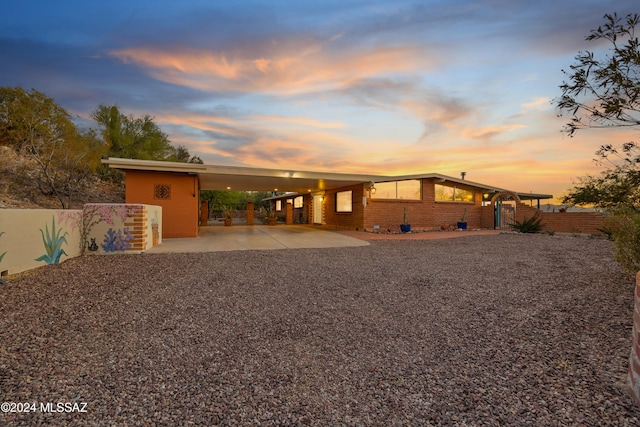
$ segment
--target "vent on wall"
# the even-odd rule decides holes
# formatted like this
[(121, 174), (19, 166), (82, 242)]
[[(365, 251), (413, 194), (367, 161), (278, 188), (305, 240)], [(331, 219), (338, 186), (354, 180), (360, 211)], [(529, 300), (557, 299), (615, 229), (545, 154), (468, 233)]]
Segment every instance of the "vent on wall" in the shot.
[(154, 187), (154, 199), (169, 200), (171, 197), (171, 185), (169, 184), (155, 184)]

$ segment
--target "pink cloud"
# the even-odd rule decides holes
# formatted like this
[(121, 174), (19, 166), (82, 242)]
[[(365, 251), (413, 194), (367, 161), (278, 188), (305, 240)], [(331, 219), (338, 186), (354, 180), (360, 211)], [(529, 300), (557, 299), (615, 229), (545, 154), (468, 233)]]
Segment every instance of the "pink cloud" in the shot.
[(134, 47), (112, 51), (110, 54), (124, 62), (135, 64), (145, 69), (154, 77), (162, 81), (203, 90), (231, 90), (241, 92), (261, 91), (270, 93), (277, 92), (296, 93), (321, 89), (338, 89), (347, 87), (355, 81), (384, 73), (410, 72), (427, 67), (423, 49), (413, 46), (388, 47), (369, 50), (331, 52), (328, 46), (333, 40), (323, 43), (312, 43), (282, 47), (277, 43), (262, 46), (267, 50), (258, 56), (252, 51), (215, 51), (181, 47), (164, 47), (150, 46)]

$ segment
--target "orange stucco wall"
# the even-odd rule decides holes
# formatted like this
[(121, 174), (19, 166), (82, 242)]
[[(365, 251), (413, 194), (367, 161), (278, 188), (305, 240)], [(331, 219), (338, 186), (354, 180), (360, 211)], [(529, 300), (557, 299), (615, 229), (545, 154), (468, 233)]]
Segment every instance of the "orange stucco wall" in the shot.
[(199, 188), (197, 176), (179, 173), (144, 171), (126, 171), (126, 203), (138, 203), (162, 206), (162, 238), (197, 237), (198, 233), (199, 207)]

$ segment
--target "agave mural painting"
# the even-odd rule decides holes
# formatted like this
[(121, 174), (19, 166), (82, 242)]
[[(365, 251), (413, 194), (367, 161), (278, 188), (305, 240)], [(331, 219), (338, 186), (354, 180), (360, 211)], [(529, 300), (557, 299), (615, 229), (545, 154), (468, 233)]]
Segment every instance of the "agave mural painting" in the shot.
[[(5, 255), (6, 255), (7, 251), (6, 251), (1, 254), (0, 255), (0, 263)], [(0, 236), (1, 236), (6, 233), (4, 232), (0, 232)]]
[(66, 236), (69, 234), (66, 232), (61, 235), (62, 231), (60, 227), (56, 232), (55, 217), (52, 215), (52, 225), (51, 232), (49, 231), (48, 224), (45, 224), (45, 231), (40, 229), (41, 234), (46, 253), (36, 259), (36, 261), (43, 261), (47, 264), (58, 264), (62, 255), (68, 256), (62, 248), (62, 245), (67, 243)]

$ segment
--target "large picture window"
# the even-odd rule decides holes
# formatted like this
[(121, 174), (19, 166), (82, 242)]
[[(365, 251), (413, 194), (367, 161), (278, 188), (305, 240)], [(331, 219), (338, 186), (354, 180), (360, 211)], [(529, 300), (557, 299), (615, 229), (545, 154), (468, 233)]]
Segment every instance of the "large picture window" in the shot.
[(303, 206), (303, 196), (299, 196), (295, 198), (294, 199), (294, 208), (302, 208)]
[(435, 200), (437, 201), (460, 202), (474, 203), (474, 191), (460, 188), (454, 186), (450, 186), (435, 184)]
[(352, 206), (352, 191), (345, 191), (341, 192), (336, 192), (336, 212), (352, 212), (353, 207)]
[(421, 200), (421, 184), (420, 180), (403, 180), (401, 181), (396, 181), (375, 183), (374, 187), (375, 191), (373, 192), (371, 197), (374, 199), (388, 199), (395, 200), (399, 199), (406, 200)]

